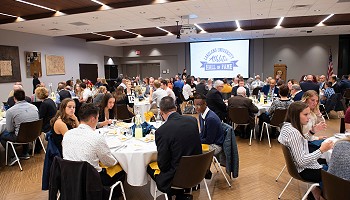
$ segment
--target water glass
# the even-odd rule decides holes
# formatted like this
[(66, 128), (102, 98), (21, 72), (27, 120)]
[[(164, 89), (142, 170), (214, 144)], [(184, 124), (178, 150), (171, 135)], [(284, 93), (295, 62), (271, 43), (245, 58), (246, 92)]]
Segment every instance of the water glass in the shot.
[(130, 138), (133, 137), (133, 132), (132, 128), (129, 128), (127, 129), (125, 135), (126, 133), (126, 137)]

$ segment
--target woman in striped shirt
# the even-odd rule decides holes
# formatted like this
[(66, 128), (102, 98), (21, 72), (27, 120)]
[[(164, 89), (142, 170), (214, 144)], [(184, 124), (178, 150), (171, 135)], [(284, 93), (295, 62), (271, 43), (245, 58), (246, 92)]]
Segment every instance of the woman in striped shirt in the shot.
[(303, 179), (310, 182), (321, 182), (321, 169), (322, 167), (317, 161), (321, 156), (323, 152), (330, 150), (333, 146), (333, 141), (323, 142), (317, 151), (310, 153), (309, 154), (308, 143), (307, 139), (311, 136), (302, 133), (302, 126), (307, 124), (310, 119), (310, 109), (306, 103), (300, 102), (293, 102), (289, 107), (287, 111), (286, 122), (283, 126), (281, 130), (280, 136), (278, 137), (278, 141), (289, 148), (298, 172)]

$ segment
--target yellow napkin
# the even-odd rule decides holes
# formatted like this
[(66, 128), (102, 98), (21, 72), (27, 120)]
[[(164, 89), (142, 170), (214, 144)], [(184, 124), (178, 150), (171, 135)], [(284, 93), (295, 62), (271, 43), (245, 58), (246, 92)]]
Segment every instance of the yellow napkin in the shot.
[(112, 177), (116, 174), (123, 170), (119, 163), (116, 165), (109, 167), (108, 167), (104, 165), (100, 162), (99, 163), (99, 164), (101, 167), (106, 169), (107, 174), (111, 177)]
[(209, 145), (207, 144), (202, 144), (202, 151), (204, 152), (208, 152), (209, 150)]
[(154, 114), (153, 112), (145, 112), (144, 115), (146, 122), (150, 122), (151, 118), (155, 115)]
[(160, 174), (160, 170), (158, 166), (158, 163), (157, 162), (153, 162), (148, 165), (151, 167), (154, 171), (155, 169), (154, 175), (156, 175)]

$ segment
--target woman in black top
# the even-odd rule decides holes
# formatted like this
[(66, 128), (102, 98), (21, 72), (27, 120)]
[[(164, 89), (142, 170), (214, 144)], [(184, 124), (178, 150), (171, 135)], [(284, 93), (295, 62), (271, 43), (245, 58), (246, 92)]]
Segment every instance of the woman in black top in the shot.
[(75, 113), (75, 101), (72, 99), (66, 98), (61, 102), (60, 107), (55, 116), (55, 117), (51, 119), (50, 124), (52, 128), (52, 139), (53, 139), (56, 146), (59, 150), (62, 157), (62, 142), (64, 134), (70, 129), (78, 127), (79, 123), (79, 122), (77, 118), (74, 113)]
[(112, 123), (112, 120), (110, 119), (114, 119), (116, 117), (116, 113), (115, 98), (110, 93), (106, 93), (103, 98), (100, 105), (99, 122), (97, 126), (100, 127), (104, 127), (102, 126), (108, 125)]
[(37, 89), (36, 87), (35, 93), (36, 97), (42, 101), (39, 107), (39, 118), (42, 119), (43, 119), (42, 132), (44, 132), (46, 133), (50, 131), (51, 130), (50, 121), (56, 114), (57, 110), (55, 102), (52, 99), (48, 98), (49, 94), (47, 89), (44, 87), (38, 87)]

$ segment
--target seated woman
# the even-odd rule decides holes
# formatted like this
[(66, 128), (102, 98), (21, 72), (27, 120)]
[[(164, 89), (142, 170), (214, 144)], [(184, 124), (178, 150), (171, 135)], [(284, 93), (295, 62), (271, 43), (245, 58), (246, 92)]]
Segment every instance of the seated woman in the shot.
[[(268, 112), (264, 113), (262, 113), (259, 117), (259, 128), (261, 131), (263, 122), (271, 123), (270, 122), (276, 109), (288, 109), (289, 106), (292, 102), (293, 101), (288, 98), (289, 90), (289, 89), (287, 85), (284, 84), (279, 87), (279, 94), (280, 98), (272, 102), (271, 107), (270, 107)], [(276, 128), (272, 128), (271, 137), (272, 138), (277, 138), (276, 132)]]
[(323, 130), (325, 130), (327, 126), (323, 117), (319, 109), (319, 96), (316, 91), (312, 90), (309, 90), (304, 93), (301, 101), (306, 103), (310, 109), (310, 119), (307, 124), (303, 126), (303, 134), (309, 134), (310, 136), (308, 140), (309, 140), (309, 148), (310, 152), (312, 152), (319, 148), (320, 144), (326, 137), (324, 136), (313, 136)]
[(61, 102), (60, 107), (56, 114), (54, 118), (51, 119), (50, 124), (52, 128), (52, 138), (61, 155), (62, 155), (62, 142), (64, 134), (69, 130), (78, 127), (79, 123), (78, 119), (77, 118), (74, 113), (75, 113), (75, 104), (74, 100), (70, 99), (66, 98), (68, 99), (65, 99)]
[(132, 111), (132, 108), (130, 107), (130, 103), (124, 91), (124, 88), (122, 86), (118, 86), (116, 89), (115, 93), (113, 93), (113, 95), (116, 101), (115, 103), (117, 106), (120, 105), (127, 105), (127, 110), (128, 108), (130, 118), (132, 118), (134, 115)]
[(100, 86), (98, 89), (98, 93), (95, 94), (93, 98), (93, 104), (97, 106), (99, 106), (100, 105), (103, 98), (107, 92), (107, 90), (105, 86)]
[[(334, 146), (332, 141), (327, 142), (323, 142), (320, 147), (315, 151), (309, 154), (308, 143), (307, 139), (311, 136), (302, 133), (302, 127), (308, 124), (309, 120), (310, 113), (310, 109), (307, 104), (297, 101), (299, 102), (293, 102), (289, 107), (287, 111), (286, 121), (283, 126), (281, 130), (280, 136), (278, 137), (278, 141), (289, 149), (299, 174), (305, 181), (317, 183), (321, 182), (321, 172), (322, 166), (317, 161), (321, 156), (325, 152), (329, 150)], [(317, 200), (319, 199), (320, 191), (317, 187), (312, 191)]]
[(102, 100), (100, 105), (99, 122), (97, 125), (98, 128), (101, 127), (108, 125), (112, 123), (112, 120), (110, 119), (114, 119), (116, 117), (116, 113), (115, 98), (110, 93), (106, 93), (108, 94), (105, 94)]
[(134, 99), (135, 93), (130, 80), (127, 80), (126, 83), (126, 87), (125, 92), (129, 102), (129, 104), (128, 104), (130, 108), (133, 108), (134, 104)]
[(328, 172), (343, 179), (350, 181), (350, 137), (346, 137), (348, 138), (339, 141), (335, 143), (332, 153), (329, 165)]

